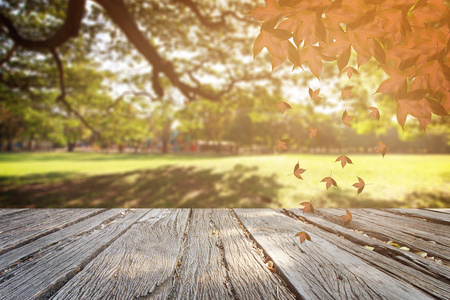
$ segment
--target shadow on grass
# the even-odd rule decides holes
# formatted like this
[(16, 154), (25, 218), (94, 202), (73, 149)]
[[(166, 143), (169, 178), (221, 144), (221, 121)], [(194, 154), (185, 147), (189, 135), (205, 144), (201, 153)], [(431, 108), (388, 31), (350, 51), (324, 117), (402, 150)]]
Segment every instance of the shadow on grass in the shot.
[[(61, 181), (11, 186), (6, 183), (7, 179), (0, 180), (0, 207), (34, 207), (38, 208), (51, 207), (141, 207), (203, 207), (207, 208), (228, 207), (276, 207), (282, 205), (276, 200), (278, 192), (283, 186), (275, 180), (275, 175), (263, 177), (257, 174), (258, 168), (236, 165), (231, 173), (218, 173), (210, 169), (202, 169), (191, 167), (184, 167), (168, 166), (150, 170), (144, 170), (118, 174), (72, 179), (65, 179)], [(37, 179), (24, 177), (22, 182), (31, 182)], [(65, 176), (71, 175), (55, 173), (50, 176)]]
[(66, 161), (70, 162), (77, 161), (107, 161), (112, 160), (116, 161), (139, 160), (151, 161), (156, 160), (160, 160), (161, 158), (171, 160), (187, 160), (191, 159), (200, 160), (204, 159), (234, 157), (235, 155), (225, 153), (221, 154), (213, 153), (210, 154), (206, 153), (182, 153), (170, 154), (148, 153), (108, 153), (74, 152), (70, 153), (66, 152), (55, 153), (55, 152), (42, 153), (36, 152), (37, 153), (30, 152), (32, 153), (0, 153), (0, 162), (37, 162)]

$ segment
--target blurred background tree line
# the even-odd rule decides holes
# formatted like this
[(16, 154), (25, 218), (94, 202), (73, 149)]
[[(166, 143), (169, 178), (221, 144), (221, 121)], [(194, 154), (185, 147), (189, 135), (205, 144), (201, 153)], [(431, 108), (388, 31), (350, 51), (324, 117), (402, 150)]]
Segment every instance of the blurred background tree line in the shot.
[[(353, 119), (351, 128), (341, 125), (338, 100), (340, 87), (344, 85), (334, 65), (325, 63), (321, 83), (302, 70), (286, 72), (287, 64), (272, 71), (267, 69), (267, 52), (253, 60), (252, 45), (259, 27), (257, 22), (244, 14), (254, 7), (253, 1), (225, 1), (221, 2), (181, 0), (163, 1), (114, 0), (80, 1), (50, 0), (0, 1), (0, 150), (5, 151), (30, 151), (65, 147), (69, 152), (78, 147), (94, 151), (185, 152), (208, 151), (223, 153), (272, 153), (279, 138), (290, 138), (289, 151), (321, 153), (338, 152), (373, 152), (377, 138), (388, 144), (390, 152), (450, 153), (450, 130), (448, 119), (434, 118), (425, 135), (417, 122), (408, 122), (406, 132), (395, 121), (395, 103), (382, 95), (374, 95), (376, 88), (387, 77), (374, 61), (369, 61), (358, 75), (351, 78), (353, 97), (345, 101), (345, 109), (357, 116), (368, 114), (367, 107), (377, 105), (382, 113), (380, 121), (362, 117)], [(321, 87), (322, 101), (312, 101), (307, 92), (310, 86)], [(287, 101), (294, 107), (282, 116), (274, 106), (281, 101)], [(308, 139), (308, 127), (320, 128), (320, 139)], [(79, 9), (83, 14), (78, 21), (71, 18)], [(76, 28), (76, 32), (63, 34), (66, 27)], [(122, 16), (117, 16), (116, 9), (126, 8)]]

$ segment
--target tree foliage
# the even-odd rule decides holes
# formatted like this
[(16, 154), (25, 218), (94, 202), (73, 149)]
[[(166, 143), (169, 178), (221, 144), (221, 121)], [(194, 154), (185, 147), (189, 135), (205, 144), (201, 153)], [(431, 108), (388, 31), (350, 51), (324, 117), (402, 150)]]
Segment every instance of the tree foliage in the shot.
[[(266, 6), (255, 8), (248, 13), (262, 23), (260, 33), (254, 43), (253, 51), (255, 56), (265, 47), (272, 56), (272, 68), (276, 67), (288, 58), (296, 68), (307, 63), (310, 70), (316, 77), (320, 78), (324, 61), (335, 61), (340, 72), (347, 72), (349, 79), (363, 65), (373, 58), (390, 78), (383, 81), (375, 92), (390, 95), (396, 103), (396, 115), (399, 123), (403, 128), (408, 114), (416, 118), (425, 130), (431, 120), (431, 115), (446, 116), (450, 110), (450, 100), (448, 94), (450, 87), (450, 63), (448, 59), (450, 9), (447, 4), (440, 0), (410, 0), (406, 1), (380, 0), (373, 1), (331, 0), (318, 2), (297, 0), (266, 0)], [(350, 86), (342, 89), (342, 100), (352, 95)], [(357, 68), (348, 65), (353, 52), (357, 58)], [(349, 121), (348, 116), (342, 120)]]

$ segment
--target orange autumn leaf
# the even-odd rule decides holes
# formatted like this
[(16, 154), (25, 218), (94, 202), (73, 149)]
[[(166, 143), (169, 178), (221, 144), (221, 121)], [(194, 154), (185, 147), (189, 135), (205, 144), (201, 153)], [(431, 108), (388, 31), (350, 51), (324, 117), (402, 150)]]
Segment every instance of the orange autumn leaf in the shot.
[(302, 231), (303, 232), (299, 232), (294, 236), (296, 237), (300, 237), (300, 243), (302, 244), (306, 240), (311, 241), (311, 238), (310, 237), (306, 232)]
[(337, 158), (335, 162), (340, 161), (341, 161), (341, 165), (343, 169), (347, 163), (352, 164), (353, 164), (350, 158), (346, 156), (342, 155)]
[(318, 101), (322, 99), (323, 98), (318, 96), (318, 95), (320, 92), (320, 88), (315, 90), (312, 90), (310, 87), (309, 89), (309, 94), (312, 99), (316, 101)]
[(346, 72), (349, 79), (351, 79), (352, 75), (357, 74), (359, 74), (357, 70), (354, 68), (349, 66), (345, 68), (341, 71), (344, 72)]
[(342, 121), (346, 126), (351, 127), (353, 126), (349, 123), (353, 118), (353, 116), (348, 116), (347, 111), (345, 110), (342, 116)]
[(349, 86), (345, 87), (345, 88), (341, 90), (341, 96), (344, 101), (347, 97), (348, 98), (352, 97), (353, 93), (352, 95), (351, 89), (354, 87), (352, 86)]
[(286, 110), (287, 109), (292, 109), (292, 107), (287, 103), (282, 101), (278, 103), (275, 107), (276, 108), (278, 108), (283, 115)]
[(287, 144), (289, 141), (289, 139), (282, 139), (278, 141), (277, 144), (276, 148), (278, 152), (281, 148), (283, 150), (287, 150)]
[(276, 0), (265, 0), (266, 6), (267, 7), (258, 7), (251, 10), (248, 14), (254, 17), (256, 20), (263, 21), (267, 22), (278, 18), (281, 14), (280, 6), (279, 5)]
[(299, 167), (299, 161), (294, 167), (294, 173), (293, 171), (294, 176), (295, 176), (299, 179), (304, 179), (301, 177), (301, 173), (302, 175), (306, 170), (307, 169), (303, 169)]
[(357, 192), (358, 196), (364, 189), (365, 185), (365, 183), (362, 178), (361, 178), (357, 176), (358, 180), (358, 182), (353, 184), (352, 186), (358, 189)]
[(350, 212), (346, 209), (346, 215), (343, 215), (339, 217), (344, 220), (344, 226), (348, 225), (352, 219), (352, 216)]
[(303, 213), (311, 212), (313, 215), (315, 212), (314, 208), (310, 202), (303, 202), (299, 204), (304, 206), (303, 211)]
[(416, 90), (406, 94), (400, 99), (397, 100), (397, 104), (396, 113), (398, 123), (404, 128), (406, 120), (408, 114), (418, 119), (421, 126), (424, 130), (431, 121), (432, 114), (443, 116), (448, 115), (444, 107), (438, 102), (425, 96), (427, 91), (423, 90)]
[(313, 46), (305, 46), (300, 53), (300, 60), (301, 64), (308, 62), (308, 66), (311, 72), (318, 78), (320, 77), (322, 70), (323, 65), (319, 47)]
[(379, 120), (380, 120), (380, 113), (378, 109), (379, 108), (373, 107), (369, 107), (368, 109), (370, 110), (369, 117), (369, 118), (373, 118)]
[(311, 138), (316, 137), (316, 139), (319, 139), (319, 135), (318, 130), (317, 128), (309, 127), (307, 128), (310, 132), (308, 136), (308, 138)]
[(337, 187), (337, 184), (335, 180), (330, 176), (331, 177), (326, 177), (321, 180), (321, 182), (326, 182), (326, 185), (327, 191), (332, 185)]
[(377, 142), (379, 146), (375, 149), (376, 152), (380, 152), (382, 155), (384, 157), (386, 153), (386, 144), (380, 141)]

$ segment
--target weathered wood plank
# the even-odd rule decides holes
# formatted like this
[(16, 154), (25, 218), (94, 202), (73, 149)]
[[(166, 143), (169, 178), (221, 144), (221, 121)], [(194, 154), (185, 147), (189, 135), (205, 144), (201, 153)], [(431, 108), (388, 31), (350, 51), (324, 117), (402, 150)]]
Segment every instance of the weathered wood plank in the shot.
[(450, 225), (450, 215), (448, 214), (443, 214), (439, 212), (429, 210), (421, 209), (386, 209), (386, 211), (388, 211), (399, 214), (404, 214), (420, 218), (424, 218), (431, 222), (440, 223), (446, 225)]
[[(361, 209), (352, 209), (353, 219), (347, 227), (363, 231), (370, 236), (381, 239), (386, 242), (390, 240), (402, 246), (406, 246), (413, 251), (424, 251), (431, 257), (438, 257), (448, 264), (450, 261), (450, 239), (435, 234), (430, 226), (428, 232), (405, 226), (408, 225), (419, 227), (421, 221), (424, 228), (429, 225), (426, 222), (414, 219), (407, 221), (399, 217), (386, 215), (381, 212)], [(339, 217), (344, 211), (337, 209), (326, 209), (322, 210), (318, 209), (316, 213), (338, 224), (344, 222)], [(437, 224), (430, 224), (435, 227), (436, 231), (444, 234), (445, 229), (440, 227), (447, 227), (448, 232), (448, 226)]]
[(21, 246), (34, 240), (42, 236), (53, 232), (98, 213), (102, 211), (101, 209), (31, 209), (15, 214), (10, 214), (0, 219), (0, 227), (2, 231), (0, 242), (0, 254)]
[(434, 208), (425, 208), (425, 210), (428, 210), (441, 213), (450, 214), (450, 208), (438, 208), (440, 209)]
[[(298, 209), (289, 209), (288, 211), (304, 219), (318, 227), (326, 231), (343, 237), (356, 244), (347, 244), (346, 250), (356, 256), (381, 269), (395, 277), (406, 280), (415, 286), (435, 297), (439, 299), (450, 299), (450, 268), (436, 264), (422, 257), (387, 244), (359, 233), (354, 232), (352, 229), (344, 227), (340, 224), (336, 224), (316, 215), (310, 214), (304, 214)], [(373, 252), (360, 247), (369, 246), (375, 248)], [(342, 210), (343, 215), (346, 210)]]
[(444, 245), (450, 245), (450, 226), (436, 223), (428, 222), (423, 219), (413, 218), (407, 215), (401, 215), (378, 209), (357, 209), (356, 212), (360, 212), (370, 216), (378, 222), (396, 230), (419, 237), (426, 240), (438, 242)]
[(187, 247), (183, 255), (183, 259), (174, 297), (176, 299), (294, 299), (294, 295), (268, 270), (256, 248), (252, 247), (251, 240), (245, 236), (243, 230), (227, 209), (194, 209), (191, 220), (191, 224), (187, 240)]
[(170, 293), (179, 255), (182, 245), (185, 231), (189, 216), (189, 209), (153, 209), (136, 223), (118, 239), (93, 260), (80, 272), (59, 290), (52, 299), (134, 299), (140, 297), (147, 297), (153, 299), (166, 299)]
[(5, 216), (10, 214), (22, 212), (28, 209), (6, 209), (2, 208), (4, 209), (0, 209), (0, 218), (4, 217)]
[[(366, 299), (431, 299), (432, 297), (417, 289), (405, 282), (392, 277), (369, 264), (360, 258), (340, 248), (338, 243), (339, 237), (323, 231), (319, 234), (319, 229), (311, 225), (301, 223), (275, 211), (259, 209), (235, 209), (236, 214), (247, 229), (261, 246), (273, 259), (277, 268), (290, 282), (302, 299), (347, 299), (351, 298)], [(308, 231), (313, 241), (300, 244), (299, 239), (293, 236), (300, 231)]]
[(140, 218), (148, 212), (148, 210), (132, 210), (127, 212), (124, 216), (121, 216), (107, 224), (101, 229), (95, 230), (91, 232), (75, 236), (70, 239), (47, 248), (37, 253), (29, 260), (27, 260), (8, 271), (0, 275), (0, 299), (35, 299), (48, 297), (57, 290), (78, 272), (97, 255), (103, 250)]
[(112, 209), (90, 217), (84, 220), (42, 237), (12, 251), (7, 252), (0, 255), (0, 270), (4, 270), (23, 259), (43, 249), (70, 237), (81, 234), (86, 233), (95, 229), (121, 213), (125, 213), (126, 209)]

